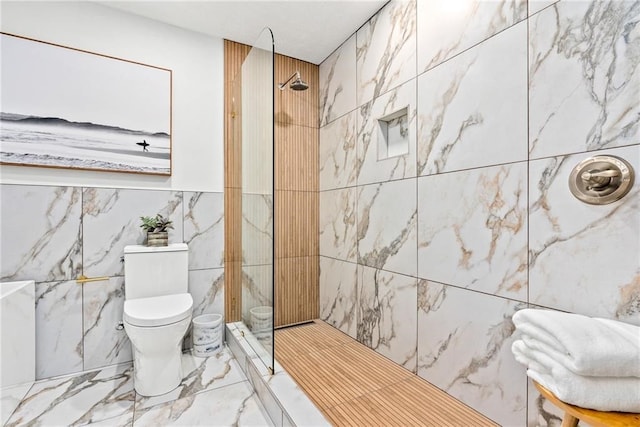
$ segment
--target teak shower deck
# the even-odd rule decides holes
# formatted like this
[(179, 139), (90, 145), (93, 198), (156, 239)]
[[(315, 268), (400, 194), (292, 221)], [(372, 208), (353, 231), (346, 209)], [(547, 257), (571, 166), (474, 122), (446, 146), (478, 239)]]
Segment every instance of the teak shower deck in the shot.
[(276, 359), (287, 371), (331, 422), (337, 426), (415, 425), (420, 426), (497, 426), (493, 422), (431, 384), (397, 365), (324, 322), (316, 320), (312, 323), (279, 330), (275, 333)]

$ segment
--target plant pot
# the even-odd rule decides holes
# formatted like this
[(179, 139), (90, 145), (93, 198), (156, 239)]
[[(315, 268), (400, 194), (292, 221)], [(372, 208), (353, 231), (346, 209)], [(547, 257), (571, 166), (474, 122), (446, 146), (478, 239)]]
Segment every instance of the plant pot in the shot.
[(162, 232), (147, 232), (147, 246), (157, 247), (162, 246), (168, 246), (168, 231)]

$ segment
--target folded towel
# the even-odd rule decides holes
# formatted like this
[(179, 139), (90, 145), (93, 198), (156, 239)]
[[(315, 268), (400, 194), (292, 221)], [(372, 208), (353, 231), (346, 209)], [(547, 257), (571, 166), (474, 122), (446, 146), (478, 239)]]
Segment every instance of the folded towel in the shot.
[(613, 320), (587, 317), (582, 315), (535, 309), (523, 309), (514, 314), (513, 321), (517, 329), (517, 336), (523, 338), (529, 346), (548, 354), (565, 367), (576, 374), (591, 376), (625, 377), (629, 376), (640, 377), (640, 327)]
[(512, 351), (517, 361), (527, 366), (527, 375), (550, 391), (561, 400), (567, 403), (586, 408), (604, 411), (640, 412), (640, 378), (634, 377), (600, 377), (576, 375), (543, 353), (528, 348), (522, 340), (516, 340), (512, 345)]

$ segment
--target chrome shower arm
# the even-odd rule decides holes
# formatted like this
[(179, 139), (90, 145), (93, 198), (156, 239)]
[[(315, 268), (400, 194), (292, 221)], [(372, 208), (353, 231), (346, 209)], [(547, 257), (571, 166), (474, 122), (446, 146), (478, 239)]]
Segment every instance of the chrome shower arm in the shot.
[(284, 83), (280, 83), (278, 86), (280, 90), (284, 90), (285, 87), (287, 83), (289, 83), (295, 76), (298, 80), (299, 79), (301, 78), (299, 72), (300, 71), (295, 71)]

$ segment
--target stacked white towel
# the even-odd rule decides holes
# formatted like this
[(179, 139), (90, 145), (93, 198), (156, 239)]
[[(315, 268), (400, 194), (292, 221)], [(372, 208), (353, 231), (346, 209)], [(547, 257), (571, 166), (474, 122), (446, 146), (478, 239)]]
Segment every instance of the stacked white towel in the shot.
[(516, 326), (517, 337), (512, 346), (512, 351), (517, 361), (527, 366), (527, 375), (549, 390), (560, 399), (568, 403), (583, 407), (604, 411), (640, 412), (640, 327), (608, 319), (592, 318), (581, 315), (534, 309), (522, 309), (513, 316), (513, 321)]

